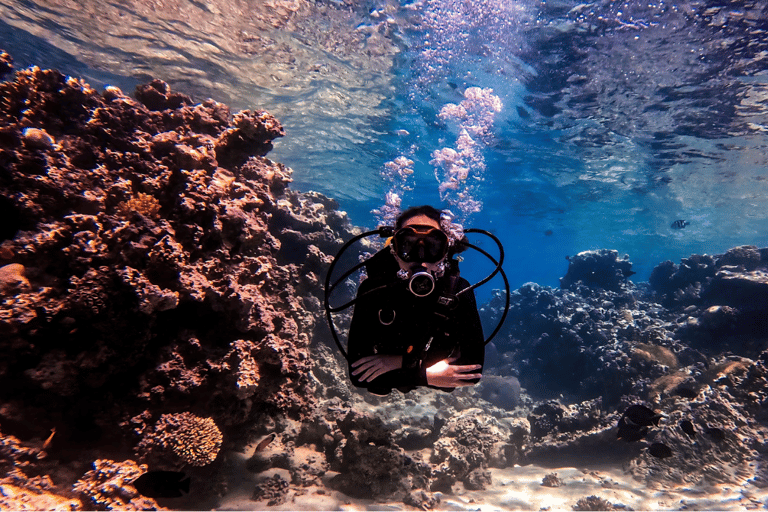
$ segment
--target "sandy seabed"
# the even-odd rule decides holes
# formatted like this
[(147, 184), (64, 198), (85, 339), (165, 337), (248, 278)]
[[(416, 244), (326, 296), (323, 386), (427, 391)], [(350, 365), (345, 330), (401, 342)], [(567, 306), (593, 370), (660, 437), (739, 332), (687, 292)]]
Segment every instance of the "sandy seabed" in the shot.
[[(768, 506), (768, 490), (758, 488), (748, 483), (742, 486), (728, 485), (714, 485), (707, 488), (700, 488), (681, 486), (673, 488), (651, 488), (634, 481), (619, 468), (581, 469), (571, 467), (553, 468), (531, 465), (500, 469), (490, 468), (494, 484), (484, 491), (460, 490), (452, 495), (443, 495), (436, 509), (462, 511), (543, 510), (573, 510), (577, 502), (584, 497), (597, 496), (624, 510), (765, 510)], [(253, 484), (249, 483), (225, 496), (218, 510), (416, 510), (400, 502), (387, 502), (353, 499), (339, 492), (318, 487), (307, 489), (307, 493), (281, 505), (273, 506), (250, 500)], [(555, 472), (564, 484), (558, 487), (542, 486), (543, 477)], [(326, 482), (336, 474), (332, 472), (326, 475)]]

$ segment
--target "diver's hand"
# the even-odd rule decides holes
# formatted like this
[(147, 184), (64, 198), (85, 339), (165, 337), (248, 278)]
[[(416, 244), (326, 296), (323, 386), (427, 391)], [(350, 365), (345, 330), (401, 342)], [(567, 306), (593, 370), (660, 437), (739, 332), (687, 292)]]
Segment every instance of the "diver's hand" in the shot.
[(374, 355), (364, 357), (352, 363), (353, 370), (351, 374), (356, 376), (360, 375), (359, 382), (369, 382), (383, 374), (393, 370), (402, 368), (403, 358), (401, 355)]
[(471, 373), (482, 368), (481, 364), (469, 365), (452, 365), (451, 363), (458, 359), (455, 357), (440, 361), (426, 369), (427, 384), (438, 387), (453, 388), (463, 386), (470, 386), (476, 384), (468, 380), (479, 379), (483, 376), (479, 373)]

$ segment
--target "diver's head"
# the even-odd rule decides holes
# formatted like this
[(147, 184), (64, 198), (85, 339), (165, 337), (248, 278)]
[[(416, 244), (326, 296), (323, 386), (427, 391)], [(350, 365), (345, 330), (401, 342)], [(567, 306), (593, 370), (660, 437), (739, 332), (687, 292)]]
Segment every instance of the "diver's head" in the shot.
[(401, 274), (409, 280), (409, 288), (414, 295), (425, 296), (431, 293), (435, 285), (435, 277), (443, 274), (445, 261), (449, 248), (449, 238), (441, 226), (441, 212), (430, 206), (422, 206), (408, 209), (399, 216), (396, 222), (396, 229), (391, 242), (392, 251), (401, 269)]

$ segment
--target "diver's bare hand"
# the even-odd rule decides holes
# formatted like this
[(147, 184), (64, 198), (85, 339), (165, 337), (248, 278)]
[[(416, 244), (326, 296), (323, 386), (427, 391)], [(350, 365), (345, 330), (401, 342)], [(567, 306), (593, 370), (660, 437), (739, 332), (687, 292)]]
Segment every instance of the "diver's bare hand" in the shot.
[(353, 370), (351, 374), (356, 376), (360, 375), (359, 382), (369, 382), (389, 371), (402, 368), (403, 357), (399, 355), (373, 355), (364, 357), (352, 363)]
[(453, 388), (463, 386), (470, 386), (476, 384), (469, 380), (480, 379), (482, 375), (479, 373), (470, 373), (481, 369), (482, 365), (478, 364), (472, 365), (451, 365), (458, 358), (451, 358), (440, 361), (426, 369), (427, 384), (438, 387)]

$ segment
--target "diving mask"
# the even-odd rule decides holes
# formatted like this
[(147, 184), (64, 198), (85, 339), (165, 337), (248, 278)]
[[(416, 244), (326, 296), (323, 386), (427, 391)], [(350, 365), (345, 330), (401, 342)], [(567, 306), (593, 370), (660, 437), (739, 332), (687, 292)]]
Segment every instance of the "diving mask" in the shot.
[(396, 257), (407, 263), (437, 263), (447, 255), (449, 244), (448, 236), (442, 231), (432, 226), (424, 225), (408, 225), (396, 231), (392, 239), (392, 244)]

